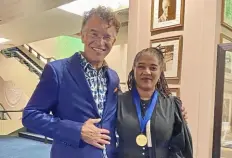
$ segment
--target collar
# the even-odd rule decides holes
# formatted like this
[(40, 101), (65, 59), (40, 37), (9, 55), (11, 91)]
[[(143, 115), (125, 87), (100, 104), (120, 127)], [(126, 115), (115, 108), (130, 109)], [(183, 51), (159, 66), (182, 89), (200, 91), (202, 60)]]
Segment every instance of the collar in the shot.
[[(77, 54), (79, 54), (81, 66), (85, 69), (84, 70), (89, 67), (89, 68), (94, 69), (95, 69), (87, 60), (82, 54), (84, 52), (80, 52)], [(107, 70), (108, 66), (107, 62), (104, 60), (102, 65), (100, 69)]]

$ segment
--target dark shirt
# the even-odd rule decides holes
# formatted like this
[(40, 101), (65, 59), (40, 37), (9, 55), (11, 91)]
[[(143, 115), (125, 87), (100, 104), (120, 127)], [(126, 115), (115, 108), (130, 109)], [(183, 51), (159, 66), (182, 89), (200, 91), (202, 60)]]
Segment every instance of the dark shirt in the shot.
[[(148, 150), (147, 146), (141, 147), (136, 144), (136, 138), (141, 132), (135, 105), (134, 106), (132, 96), (130, 92), (126, 92), (119, 96), (118, 106), (117, 119), (117, 127), (119, 138), (119, 158), (148, 158)], [(173, 128), (175, 121), (174, 112), (175, 114), (175, 107), (172, 102), (171, 98), (159, 95), (157, 103), (155, 109), (152, 114), (151, 123), (152, 149), (153, 153), (153, 157), (160, 158), (168, 158), (169, 152), (168, 146), (165, 146), (165, 143), (169, 141), (172, 136)], [(142, 101), (141, 108), (144, 114), (145, 111), (149, 102), (145, 101), (146, 102)]]
[(150, 100), (141, 100), (140, 102), (142, 115), (144, 118), (145, 113), (150, 102)]

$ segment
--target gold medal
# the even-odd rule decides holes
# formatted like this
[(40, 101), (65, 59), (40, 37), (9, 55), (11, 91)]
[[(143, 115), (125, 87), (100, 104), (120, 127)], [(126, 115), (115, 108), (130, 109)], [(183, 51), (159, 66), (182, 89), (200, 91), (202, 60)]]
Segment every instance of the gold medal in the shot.
[(142, 147), (146, 145), (148, 141), (146, 136), (143, 134), (141, 134), (136, 137), (136, 141), (137, 145), (141, 146)]

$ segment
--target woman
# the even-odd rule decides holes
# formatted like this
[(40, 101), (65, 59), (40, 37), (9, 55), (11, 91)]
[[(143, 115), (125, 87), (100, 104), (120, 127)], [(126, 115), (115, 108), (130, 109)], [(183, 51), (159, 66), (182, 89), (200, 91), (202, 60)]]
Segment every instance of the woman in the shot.
[(148, 48), (143, 50), (137, 54), (134, 60), (133, 68), (129, 74), (128, 83), (128, 89), (130, 90), (120, 95), (119, 96), (117, 118), (117, 130), (119, 136), (118, 157), (121, 158), (181, 158), (192, 158), (192, 147), (191, 136), (188, 131), (187, 127), (182, 117), (180, 108), (181, 102), (176, 98), (171, 96), (171, 94), (164, 76), (163, 67), (164, 69), (164, 57), (161, 49), (157, 47), (158, 48)]

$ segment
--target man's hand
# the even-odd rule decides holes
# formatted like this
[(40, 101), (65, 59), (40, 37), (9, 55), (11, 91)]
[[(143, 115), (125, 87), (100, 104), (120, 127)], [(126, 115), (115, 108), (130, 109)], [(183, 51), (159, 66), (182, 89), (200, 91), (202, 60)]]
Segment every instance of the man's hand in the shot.
[(98, 148), (103, 149), (105, 148), (105, 144), (110, 144), (109, 140), (112, 139), (107, 135), (110, 133), (109, 131), (105, 129), (97, 128), (94, 124), (98, 123), (102, 120), (100, 119), (90, 119), (86, 121), (82, 127), (81, 132), (81, 136), (82, 140), (89, 144), (90, 144)]
[(181, 106), (181, 109), (184, 120), (187, 122), (188, 116), (187, 117), (187, 112), (184, 106)]

